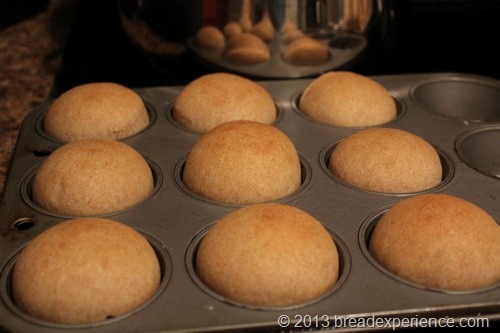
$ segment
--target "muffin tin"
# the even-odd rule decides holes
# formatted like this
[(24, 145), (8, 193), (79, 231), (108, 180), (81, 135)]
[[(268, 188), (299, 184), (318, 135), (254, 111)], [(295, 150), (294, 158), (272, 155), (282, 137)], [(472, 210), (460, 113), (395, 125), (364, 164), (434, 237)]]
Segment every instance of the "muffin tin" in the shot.
[[(182, 183), (182, 171), (186, 156), (200, 135), (186, 130), (175, 123), (171, 114), (172, 103), (183, 87), (156, 87), (137, 90), (147, 104), (152, 122), (143, 132), (122, 140), (136, 149), (148, 160), (155, 176), (155, 190), (148, 198), (132, 207), (104, 216), (129, 225), (144, 234), (156, 250), (162, 267), (162, 284), (156, 295), (146, 304), (123, 316), (88, 325), (63, 325), (44, 322), (31, 318), (17, 309), (12, 300), (10, 280), (17, 256), (25, 245), (42, 231), (70, 217), (53, 215), (36, 206), (30, 198), (30, 180), (39, 165), (53, 150), (62, 145), (44, 134), (41, 122), (50, 102), (34, 111), (26, 117), (19, 136), (6, 186), (0, 213), (0, 327), (7, 331), (34, 332), (63, 331), (78, 328), (79, 332), (177, 331), (260, 330), (270, 331), (320, 329), (334, 328), (337, 318), (435, 318), (448, 317), (457, 322), (462, 318), (488, 318), (491, 324), (500, 320), (500, 284), (479, 290), (460, 292), (428, 289), (404, 281), (383, 269), (370, 255), (367, 248), (371, 232), (381, 214), (400, 200), (422, 193), (390, 194), (365, 191), (340, 182), (327, 169), (327, 160), (335, 144), (361, 128), (343, 128), (322, 124), (307, 117), (298, 110), (297, 103), (301, 93), (312, 80), (260, 82), (274, 98), (278, 111), (274, 125), (287, 134), (296, 146), (302, 164), (302, 186), (298, 192), (278, 201), (304, 210), (319, 220), (331, 234), (339, 249), (341, 267), (339, 281), (329, 293), (307, 303), (283, 308), (263, 308), (234, 303), (212, 292), (198, 279), (193, 263), (199, 242), (213, 223), (241, 206), (218, 203), (204, 199), (190, 192)], [(407, 130), (428, 140), (439, 152), (443, 166), (442, 184), (424, 193), (448, 193), (477, 204), (500, 222), (500, 82), (491, 78), (455, 73), (436, 73), (372, 77), (384, 85), (398, 103), (398, 118), (383, 126)], [(281, 328), (277, 321), (281, 314), (290, 317), (290, 324)]]

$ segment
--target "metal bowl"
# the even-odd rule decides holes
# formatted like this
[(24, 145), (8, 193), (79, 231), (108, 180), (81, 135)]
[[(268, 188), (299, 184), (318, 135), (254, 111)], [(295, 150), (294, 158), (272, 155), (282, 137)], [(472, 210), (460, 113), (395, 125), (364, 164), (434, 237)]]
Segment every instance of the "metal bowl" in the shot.
[[(174, 1), (146, 0), (118, 0), (122, 26), (131, 41), (137, 46), (142, 49), (155, 66), (161, 68), (162, 62), (186, 54), (211, 70), (232, 72), (252, 78), (293, 78), (312, 77), (331, 70), (350, 68), (356, 61), (370, 53), (367, 49), (378, 49), (386, 53), (393, 37), (394, 4), (386, 0), (357, 0), (353, 1), (333, 0), (317, 0), (313, 1), (299, 0), (288, 1), (280, 0), (231, 0), (225, 1), (203, 0)], [(264, 60), (247, 64), (237, 63), (225, 56), (235, 35), (227, 30), (228, 24), (236, 26), (240, 33), (249, 33), (261, 38), (270, 56)], [(316, 42), (315, 47), (322, 49), (323, 55), (320, 61), (312, 61), (309, 47), (296, 47), (294, 51), (298, 50), (301, 61), (291, 60), (286, 54), (291, 52), (292, 44), (298, 37)], [(219, 41), (216, 46), (201, 42), (198, 33), (205, 27), (213, 27)]]

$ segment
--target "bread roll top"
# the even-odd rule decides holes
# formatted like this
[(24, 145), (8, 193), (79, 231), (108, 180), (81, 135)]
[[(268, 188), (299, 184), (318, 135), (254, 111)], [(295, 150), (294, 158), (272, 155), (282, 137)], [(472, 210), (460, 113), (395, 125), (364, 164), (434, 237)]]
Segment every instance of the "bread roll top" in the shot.
[(236, 204), (248, 204), (268, 202), (282, 198), (295, 192), (301, 186), (301, 167), (297, 151), (288, 136), (274, 126), (251, 121), (239, 120), (222, 124), (205, 134), (192, 148), (187, 158), (183, 174), (183, 181), (190, 190), (206, 198), (220, 202)]
[(493, 218), (485, 211), (476, 205), (460, 198), (445, 194), (424, 194), (404, 200), (392, 207), (381, 217), (372, 234), (369, 245), (370, 251), (376, 260), (389, 270), (402, 278), (426, 287), (450, 290), (465, 290), (486, 287), (500, 282), (500, 228)]
[(126, 208), (143, 200), (152, 192), (154, 185), (153, 175), (149, 164), (136, 150), (122, 142), (111, 140), (80, 140), (63, 145), (46, 158), (36, 173), (33, 181), (32, 190), (33, 201), (43, 208), (53, 213), (71, 216), (93, 216), (108, 213)]
[(239, 209), (223, 218), (210, 229), (202, 241), (198, 250), (196, 260), (197, 273), (208, 286), (221, 295), (238, 302), (261, 306), (284, 306), (308, 301), (320, 296), (332, 288), (338, 279), (339, 269), (339, 259), (336, 245), (328, 232), (315, 218), (303, 211), (287, 205), (271, 204), (262, 204)]
[(67, 91), (54, 100), (46, 113), (43, 124), (45, 132), (50, 136), (62, 142), (68, 142), (85, 139), (121, 139), (137, 133), (146, 128), (149, 123), (149, 115), (142, 99), (137, 93), (121, 85), (114, 83), (103, 82), (101, 83), (91, 83), (78, 86)]
[(253, 81), (237, 75), (225, 73), (215, 73), (205, 75), (191, 82), (185, 86), (174, 102), (173, 111), (174, 119), (185, 128), (197, 132), (204, 133), (223, 123), (234, 120), (251, 120), (271, 124), (276, 118), (276, 107), (273, 99), (263, 87)]
[(398, 129), (388, 128), (369, 128), (348, 136), (335, 147), (329, 159), (329, 168), (340, 180), (357, 187), (373, 191), (391, 193), (407, 193), (427, 190), (440, 184), (442, 180), (443, 170), (439, 155), (432, 145), (420, 137), (412, 133)]
[(372, 79), (352, 72), (338, 71), (324, 74), (312, 81), (304, 91), (299, 102), (299, 109), (307, 115), (314, 119), (327, 124), (348, 127), (357, 127), (372, 126), (386, 123), (396, 118), (397, 114), (396, 104), (385, 88), (380, 84)]
[(161, 275), (159, 261), (152, 247), (144, 237), (133, 229), (119, 222), (107, 219), (95, 218), (86, 218), (65, 221), (46, 230), (34, 238), (23, 250), (17, 261), (13, 271), (12, 286), (13, 297), (17, 306), (29, 315), (46, 321), (69, 324), (79, 324), (103, 321), (110, 317), (119, 316), (145, 303), (156, 291), (160, 284)]

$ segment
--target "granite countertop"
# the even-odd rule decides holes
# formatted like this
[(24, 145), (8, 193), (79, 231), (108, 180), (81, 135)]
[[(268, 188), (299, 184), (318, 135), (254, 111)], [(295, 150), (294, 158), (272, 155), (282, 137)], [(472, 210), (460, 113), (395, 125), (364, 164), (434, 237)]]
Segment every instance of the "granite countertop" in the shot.
[(60, 64), (62, 53), (71, 25), (74, 1), (58, 0), (52, 0), (48, 6), (41, 12), (31, 17), (0, 30), (0, 83), (0, 199), (3, 192), (6, 177), (20, 127), (24, 117), (36, 107), (49, 99), (56, 72)]

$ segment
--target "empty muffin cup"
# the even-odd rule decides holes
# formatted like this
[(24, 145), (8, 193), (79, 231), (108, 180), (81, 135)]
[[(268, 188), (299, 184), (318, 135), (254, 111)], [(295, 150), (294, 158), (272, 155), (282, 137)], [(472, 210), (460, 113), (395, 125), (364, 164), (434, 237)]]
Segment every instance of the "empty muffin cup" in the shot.
[(500, 180), (500, 127), (496, 126), (491, 127), (484, 127), (465, 133), (458, 138), (456, 144), (456, 150), (459, 155), (469, 166), (482, 173)]
[(440, 114), (446, 116), (471, 121), (496, 121), (500, 120), (500, 87), (481, 80), (462, 78), (450, 78), (435, 80), (420, 84), (412, 88), (410, 93), (413, 100), (419, 105), (428, 111)]

